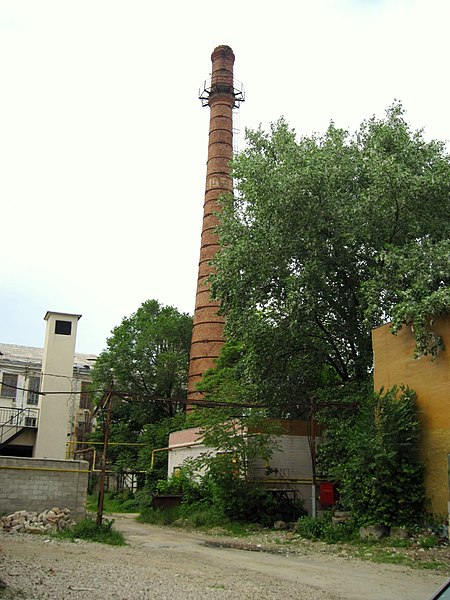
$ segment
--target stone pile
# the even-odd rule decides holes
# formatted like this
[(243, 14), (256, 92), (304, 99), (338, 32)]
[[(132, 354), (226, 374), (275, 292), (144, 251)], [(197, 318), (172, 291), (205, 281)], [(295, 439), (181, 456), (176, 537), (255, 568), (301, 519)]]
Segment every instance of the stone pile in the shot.
[(5, 532), (28, 533), (40, 534), (52, 532), (65, 529), (75, 524), (70, 515), (70, 511), (67, 507), (63, 509), (55, 507), (50, 510), (46, 510), (40, 513), (25, 510), (19, 511), (7, 516), (0, 517), (0, 528)]

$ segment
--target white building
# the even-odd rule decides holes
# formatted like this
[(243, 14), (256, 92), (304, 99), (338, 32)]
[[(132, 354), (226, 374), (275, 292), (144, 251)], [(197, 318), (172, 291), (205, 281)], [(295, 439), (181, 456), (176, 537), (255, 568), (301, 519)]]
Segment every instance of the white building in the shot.
[(38, 348), (0, 343), (0, 455), (61, 459), (66, 457), (69, 442), (80, 440), (92, 427), (92, 408), (89, 387), (91, 380), (91, 372), (96, 356), (92, 354), (80, 354), (75, 352), (77, 324), (81, 315), (48, 311), (44, 318), (47, 324), (44, 348)]
[[(247, 476), (249, 480), (257, 482), (272, 492), (288, 496), (294, 499), (303, 499), (306, 508), (310, 513), (315, 514), (316, 508), (316, 486), (313, 480), (312, 459), (316, 446), (320, 441), (320, 430), (315, 422), (299, 420), (275, 420), (281, 431), (273, 437), (274, 450), (269, 462), (258, 458), (250, 464)], [(162, 450), (168, 450), (168, 477), (176, 474), (187, 460), (196, 458), (205, 453), (212, 455), (218, 454), (215, 449), (206, 447), (202, 441), (202, 432), (199, 427), (172, 432), (169, 436), (169, 447)], [(246, 437), (247, 433), (243, 428), (243, 436)]]

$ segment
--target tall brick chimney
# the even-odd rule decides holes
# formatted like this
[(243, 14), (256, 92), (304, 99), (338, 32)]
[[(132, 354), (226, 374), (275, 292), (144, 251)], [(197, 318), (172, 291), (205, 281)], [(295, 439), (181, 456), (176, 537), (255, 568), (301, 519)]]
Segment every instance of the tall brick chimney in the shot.
[[(200, 97), (203, 106), (210, 106), (210, 118), (208, 155), (202, 231), (194, 320), (190, 357), (188, 387), (188, 402), (201, 399), (202, 395), (196, 391), (196, 385), (206, 371), (214, 366), (224, 342), (223, 329), (225, 319), (217, 314), (219, 303), (210, 300), (210, 288), (207, 279), (212, 272), (210, 262), (218, 249), (218, 241), (215, 229), (219, 221), (217, 213), (220, 208), (218, 202), (219, 196), (231, 192), (233, 188), (232, 179), (230, 175), (230, 163), (233, 152), (233, 129), (232, 110), (244, 100), (243, 90), (236, 87), (233, 75), (234, 54), (231, 48), (225, 45), (216, 47), (211, 56), (212, 64), (211, 79), (205, 82), (200, 91)], [(192, 407), (188, 403), (188, 410)]]

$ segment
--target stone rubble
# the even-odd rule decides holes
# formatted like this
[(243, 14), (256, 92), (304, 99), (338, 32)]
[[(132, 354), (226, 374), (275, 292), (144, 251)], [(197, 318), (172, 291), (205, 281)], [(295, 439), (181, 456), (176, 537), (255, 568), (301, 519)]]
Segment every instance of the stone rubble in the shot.
[(53, 507), (52, 509), (44, 511), (40, 513), (25, 510), (17, 511), (7, 516), (0, 517), (0, 530), (12, 533), (22, 533), (43, 534), (65, 529), (75, 524), (70, 515), (70, 510), (67, 508), (62, 509), (58, 507)]

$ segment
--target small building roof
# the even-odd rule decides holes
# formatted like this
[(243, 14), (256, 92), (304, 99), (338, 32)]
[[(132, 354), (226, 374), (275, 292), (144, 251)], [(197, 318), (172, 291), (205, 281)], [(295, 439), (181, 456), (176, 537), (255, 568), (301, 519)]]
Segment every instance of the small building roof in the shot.
[(50, 316), (51, 315), (55, 315), (69, 317), (76, 317), (78, 321), (80, 319), (82, 315), (78, 314), (68, 313), (56, 311), (47, 311), (44, 317), (44, 320), (48, 320)]
[[(13, 364), (41, 368), (43, 357), (43, 348), (1, 343), (0, 341), (0, 368), (9, 364)], [(97, 358), (97, 355), (80, 353), (76, 352), (74, 358), (74, 368), (83, 369), (88, 372)]]

